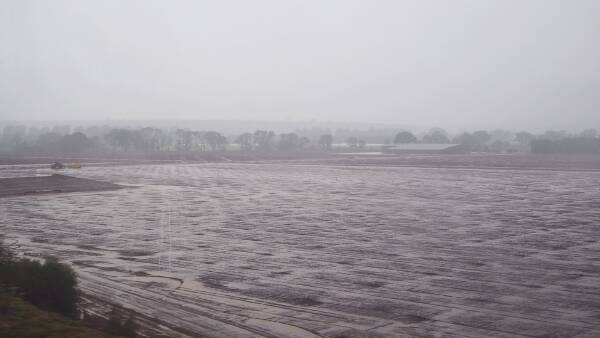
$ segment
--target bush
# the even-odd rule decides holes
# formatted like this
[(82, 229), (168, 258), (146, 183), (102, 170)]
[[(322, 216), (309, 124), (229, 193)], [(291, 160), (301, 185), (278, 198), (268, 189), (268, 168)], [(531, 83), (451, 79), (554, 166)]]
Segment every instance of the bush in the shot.
[(8, 287), (13, 287), (17, 288), (23, 299), (44, 310), (56, 312), (66, 316), (74, 318), (76, 315), (78, 297), (76, 287), (77, 282), (75, 273), (70, 266), (60, 263), (54, 258), (47, 258), (43, 263), (27, 259), (16, 259), (7, 253), (10, 251), (0, 243), (1, 250), (0, 251), (0, 283)]
[(130, 312), (128, 318), (124, 319), (120, 312), (115, 308), (113, 308), (110, 313), (105, 331), (111, 334), (119, 336), (123, 336), (131, 338), (137, 337), (136, 331), (137, 329), (133, 312)]
[(0, 337), (39, 338), (115, 338), (117, 337), (96, 330), (86, 325), (85, 323), (68, 319), (55, 313), (45, 311), (41, 310), (27, 302), (4, 291), (0, 290)]

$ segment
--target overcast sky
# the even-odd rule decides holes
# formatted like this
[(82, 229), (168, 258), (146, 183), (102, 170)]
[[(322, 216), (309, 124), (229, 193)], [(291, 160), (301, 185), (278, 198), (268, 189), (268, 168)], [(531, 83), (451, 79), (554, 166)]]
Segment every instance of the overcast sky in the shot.
[(197, 119), (330, 120), (442, 126), (473, 126), (489, 128), (600, 128), (600, 0), (399, 1), (354, 0), (158, 1), (52, 1), (0, 0), (0, 120)]

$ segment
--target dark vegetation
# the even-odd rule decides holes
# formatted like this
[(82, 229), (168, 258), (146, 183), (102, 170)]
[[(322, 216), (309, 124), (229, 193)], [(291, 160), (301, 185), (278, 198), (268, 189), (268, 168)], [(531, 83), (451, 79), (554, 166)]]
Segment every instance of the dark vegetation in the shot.
[(0, 282), (6, 286), (17, 288), (19, 293), (24, 300), (44, 310), (58, 313), (68, 317), (75, 318), (77, 307), (76, 276), (70, 267), (51, 258), (47, 258), (44, 263), (25, 259), (8, 262), (0, 266)]
[(412, 132), (406, 131), (402, 131), (398, 133), (397, 133), (394, 138), (394, 143), (400, 144), (413, 143), (418, 143), (418, 140), (415, 135), (412, 134)]
[(135, 320), (135, 316), (133, 312), (129, 312), (126, 318), (122, 315), (124, 314), (116, 308), (113, 308), (109, 314), (109, 316), (105, 331), (111, 334), (119, 336), (123, 336), (131, 338), (138, 337), (136, 332), (138, 328)]
[(60, 263), (55, 258), (47, 257), (43, 263), (27, 259), (19, 259), (14, 256), (10, 248), (0, 242), (0, 287), (17, 290), (18, 294), (26, 301), (44, 310), (55, 312), (68, 317), (75, 318), (76, 314), (78, 297), (76, 287), (77, 282), (75, 273), (68, 265)]
[(78, 127), (73, 130), (68, 126), (56, 126), (52, 129), (29, 127), (22, 125), (5, 125), (0, 136), (0, 153), (9, 154), (48, 155), (107, 154), (143, 154), (188, 152), (203, 153), (234, 151), (248, 153), (260, 153), (323, 152), (346, 149), (355, 150), (380, 150), (376, 147), (386, 144), (426, 143), (431, 144), (462, 144), (471, 152), (593, 153), (600, 152), (598, 133), (595, 129), (589, 129), (577, 134), (572, 134), (562, 131), (549, 131), (537, 135), (524, 131), (516, 133), (504, 130), (464, 132), (452, 135), (440, 128), (435, 128), (423, 133), (415, 134), (408, 130), (379, 129), (359, 130), (338, 129), (334, 131), (316, 128), (278, 134), (269, 130), (259, 130), (230, 135), (210, 130), (206, 131), (185, 129), (162, 129), (150, 127), (134, 129), (114, 128), (107, 126)]
[[(43, 262), (15, 257), (10, 247), (0, 241), (0, 337), (112, 337), (107, 334), (87, 328), (82, 322), (75, 321), (77, 315), (78, 293), (76, 288), (77, 282), (76, 274), (71, 267), (51, 257), (45, 258)], [(120, 313), (113, 310), (109, 316), (105, 331), (114, 335), (126, 337), (135, 337), (136, 325), (132, 312), (125, 320)]]
[(88, 327), (85, 323), (66, 318), (58, 314), (42, 310), (7, 292), (6, 290), (0, 289), (0, 337), (21, 338), (63, 338), (67, 337), (72, 338), (110, 338), (115, 336)]
[(600, 154), (600, 138), (595, 138), (571, 137), (557, 140), (537, 139), (531, 141), (531, 148), (533, 153), (546, 154), (566, 153), (589, 154)]

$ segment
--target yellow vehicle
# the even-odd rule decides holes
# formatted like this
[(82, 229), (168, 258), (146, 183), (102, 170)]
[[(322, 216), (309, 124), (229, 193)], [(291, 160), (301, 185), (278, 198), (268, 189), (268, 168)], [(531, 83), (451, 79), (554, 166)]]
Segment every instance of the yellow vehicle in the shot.
[(67, 168), (72, 169), (80, 169), (82, 166), (80, 162), (77, 162), (73, 163), (67, 164)]

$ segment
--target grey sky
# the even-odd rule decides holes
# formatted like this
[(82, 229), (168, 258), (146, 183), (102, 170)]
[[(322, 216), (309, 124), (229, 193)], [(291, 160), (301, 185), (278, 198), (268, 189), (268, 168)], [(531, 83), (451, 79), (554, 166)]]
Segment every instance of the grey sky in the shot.
[(288, 0), (226, 1), (48, 1), (0, 0), (0, 120), (96, 119), (185, 119), (338, 120), (445, 126), (524, 128), (600, 128), (600, 0), (563, 1), (539, 0), (367, 1), (292, 1)]

